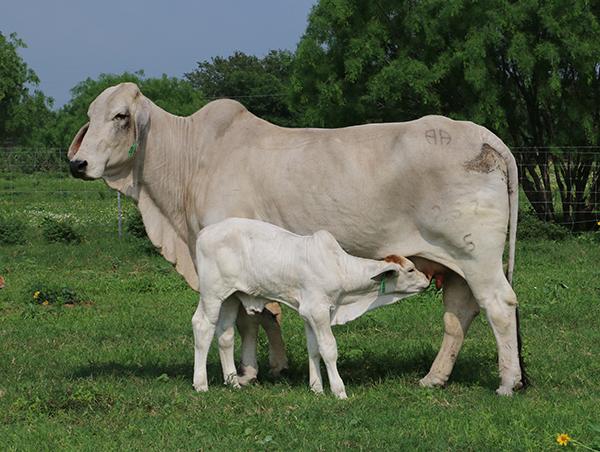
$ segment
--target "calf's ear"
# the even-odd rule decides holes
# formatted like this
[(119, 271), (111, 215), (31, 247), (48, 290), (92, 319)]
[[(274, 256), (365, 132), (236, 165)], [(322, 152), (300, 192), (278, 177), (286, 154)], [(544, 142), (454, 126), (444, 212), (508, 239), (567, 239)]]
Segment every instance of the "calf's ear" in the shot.
[(371, 279), (378, 282), (388, 277), (394, 276), (399, 274), (399, 265), (394, 263), (390, 263), (382, 267), (377, 274), (371, 276)]

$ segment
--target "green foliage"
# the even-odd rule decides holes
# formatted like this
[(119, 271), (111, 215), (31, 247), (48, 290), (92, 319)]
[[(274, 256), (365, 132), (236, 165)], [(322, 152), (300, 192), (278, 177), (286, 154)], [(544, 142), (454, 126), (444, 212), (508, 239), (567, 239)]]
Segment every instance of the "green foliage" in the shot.
[(41, 228), (43, 236), (48, 242), (69, 243), (81, 243), (81, 236), (66, 219), (56, 218), (52, 216), (44, 216), (41, 221)]
[(13, 217), (0, 216), (0, 244), (22, 244), (26, 242), (25, 233), (27, 227), (23, 221)]
[(530, 211), (521, 211), (519, 215), (517, 231), (517, 240), (563, 240), (569, 237), (570, 233), (567, 229), (559, 225), (542, 221)]
[(30, 287), (28, 291), (26, 291), (25, 299), (30, 303), (37, 305), (42, 305), (46, 306), (53, 305), (61, 306), (66, 305), (74, 305), (89, 301), (86, 296), (79, 293), (74, 289), (70, 287), (62, 286), (57, 285), (55, 282), (35, 282)]
[(103, 91), (107, 88), (123, 82), (132, 82), (137, 84), (145, 95), (160, 107), (173, 114), (184, 116), (189, 115), (198, 110), (204, 103), (202, 95), (199, 91), (195, 90), (189, 82), (164, 75), (160, 78), (146, 78), (143, 71), (132, 73), (126, 72), (122, 74), (101, 74), (96, 80), (89, 78), (79, 83), (71, 90), (72, 99), (58, 111), (56, 121), (47, 133), (47, 145), (67, 148), (80, 127), (85, 123), (87, 116), (87, 111), (91, 102)]
[(147, 238), (145, 227), (143, 223), (142, 217), (138, 209), (131, 209), (125, 217), (124, 225), (127, 232), (133, 236), (139, 238)]
[(219, 98), (224, 97), (236, 99), (242, 103), (252, 112), (262, 118), (280, 125), (292, 125), (292, 115), (286, 103), (286, 96), (293, 56), (290, 52), (272, 50), (265, 57), (261, 58), (238, 51), (229, 57), (215, 57), (208, 61), (198, 62), (198, 67), (195, 71), (185, 74), (185, 78), (197, 89), (209, 98)]
[(52, 99), (45, 97), (41, 91), (35, 90), (31, 93), (30, 88), (39, 85), (39, 80), (36, 74), (27, 65), (18, 53), (19, 49), (27, 46), (14, 32), (7, 37), (0, 32), (0, 145), (11, 145), (18, 144), (25, 145), (38, 144), (43, 141), (43, 132), (47, 123), (52, 120), (53, 114), (50, 109), (52, 105)]
[[(303, 125), (332, 127), (371, 122), (411, 120), (426, 114), (440, 114), (484, 124), (513, 146), (538, 146), (596, 145), (600, 136), (600, 28), (597, 5), (583, 0), (568, 2), (557, 0), (544, 2), (495, 0), (484, 2), (461, 0), (432, 0), (415, 2), (406, 0), (322, 0), (312, 9), (307, 29), (298, 46), (291, 79), (292, 103)], [(600, 210), (599, 200), (589, 195), (600, 188), (600, 164), (592, 155), (582, 153), (564, 158), (558, 148), (551, 156), (535, 148), (517, 155), (525, 170), (521, 182), (539, 217), (591, 228), (595, 224), (592, 212)], [(553, 175), (561, 193), (562, 213), (555, 212), (551, 191)], [(551, 160), (557, 166), (555, 171), (549, 166)]]
[[(351, 448), (369, 450), (552, 450), (557, 432), (566, 432), (587, 445), (597, 445), (600, 438), (593, 415), (600, 403), (597, 351), (600, 309), (600, 247), (573, 237), (564, 241), (518, 240), (515, 288), (520, 304), (521, 326), (533, 387), (509, 399), (496, 396), (498, 364), (494, 337), (483, 312), (473, 321), (446, 389), (432, 390), (418, 387), (418, 379), (426, 374), (437, 353), (443, 334), (443, 306), (439, 292), (432, 289), (334, 328), (339, 352), (338, 365), (350, 397), (345, 401), (336, 400), (328, 393), (318, 397), (309, 391), (304, 323), (296, 313), (285, 307), (282, 327), (291, 367), (284, 379), (269, 378), (267, 341), (261, 334), (258, 352), (260, 384), (237, 391), (223, 386), (218, 351), (214, 345), (208, 355), (209, 393), (198, 394), (192, 390), (193, 340), (190, 321), (199, 298), (161, 255), (140, 253), (138, 240), (116, 240), (116, 199), (103, 182), (20, 175), (11, 181), (18, 189), (39, 181), (41, 190), (69, 190), (65, 198), (40, 192), (9, 199), (10, 214), (37, 222), (36, 208), (55, 215), (72, 214), (85, 241), (78, 246), (47, 242), (35, 235), (30, 247), (0, 246), (0, 272), (7, 281), (0, 294), (0, 450), (59, 450), (115, 449), (148, 449), (148, 443), (161, 450), (238, 449), (333, 450)], [(74, 292), (79, 308), (34, 305), (34, 290), (59, 290), (66, 287)], [(126, 213), (135, 207), (129, 199), (122, 204)], [(110, 194), (102, 200), (95, 195), (100, 189)], [(76, 192), (79, 185), (85, 183), (89, 193)]]

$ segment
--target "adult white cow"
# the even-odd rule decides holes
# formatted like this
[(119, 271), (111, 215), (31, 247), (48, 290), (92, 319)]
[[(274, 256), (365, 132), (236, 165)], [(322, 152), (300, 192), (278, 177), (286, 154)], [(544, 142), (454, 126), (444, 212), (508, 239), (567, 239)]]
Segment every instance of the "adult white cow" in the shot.
[[(305, 236), (321, 229), (329, 230), (348, 253), (367, 258), (401, 255), (410, 257), (422, 271), (444, 285), (445, 329), (442, 345), (429, 373), (420, 381), (423, 386), (443, 385), (447, 381), (472, 319), (484, 308), (497, 340), (501, 383), (497, 393), (507, 395), (522, 384), (516, 313), (517, 300), (509, 282), (513, 273), (517, 214), (517, 167), (511, 152), (495, 134), (478, 125), (437, 116), (429, 116), (406, 123), (374, 124), (336, 129), (294, 129), (278, 127), (256, 117), (234, 100), (213, 101), (191, 116), (183, 118), (168, 114), (143, 96), (136, 85), (127, 83), (106, 89), (89, 107), (90, 122), (78, 132), (68, 152), (73, 175), (88, 179), (103, 178), (112, 187), (137, 200), (149, 237), (193, 287), (196, 278), (194, 242), (200, 229), (230, 216), (260, 219)], [(509, 223), (508, 281), (503, 272), (502, 257)]]

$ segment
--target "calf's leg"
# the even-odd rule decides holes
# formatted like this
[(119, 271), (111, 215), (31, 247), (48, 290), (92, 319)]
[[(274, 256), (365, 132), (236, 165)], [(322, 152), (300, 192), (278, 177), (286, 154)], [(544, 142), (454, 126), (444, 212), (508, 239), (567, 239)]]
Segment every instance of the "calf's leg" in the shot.
[(218, 319), (221, 303), (221, 299), (210, 297), (205, 297), (201, 295), (199, 304), (192, 319), (192, 324), (194, 336), (195, 353), (193, 383), (194, 388), (198, 391), (208, 391), (207, 371), (206, 366), (208, 352), (214, 333)]
[(346, 399), (347, 397), (344, 384), (339, 374), (337, 367), (337, 344), (330, 325), (330, 313), (328, 305), (314, 307), (305, 313), (300, 312), (309, 324), (316, 336), (320, 354), (326, 366), (331, 390), (335, 396), (341, 399)]
[(239, 304), (238, 298), (230, 297), (222, 303), (216, 328), (216, 335), (218, 343), (220, 359), (223, 373), (224, 383), (235, 388), (240, 388), (240, 386), (235, 366), (234, 353), (234, 325), (238, 314)]
[(315, 334), (308, 321), (304, 322), (305, 329), (309, 362), (309, 385), (312, 391), (316, 393), (323, 393), (323, 386), (320, 368), (320, 356), (318, 342)]

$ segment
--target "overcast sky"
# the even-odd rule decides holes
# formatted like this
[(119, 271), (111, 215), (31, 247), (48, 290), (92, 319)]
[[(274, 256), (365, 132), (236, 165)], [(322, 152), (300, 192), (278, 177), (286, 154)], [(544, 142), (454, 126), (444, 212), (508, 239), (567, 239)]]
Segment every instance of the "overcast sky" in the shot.
[(236, 50), (262, 56), (272, 49), (294, 49), (306, 26), (308, 13), (316, 0), (221, 0), (217, 1), (151, 0), (3, 0), (0, 9), (0, 30), (5, 36), (15, 31), (27, 45), (28, 49), (21, 49), (20, 54), (41, 80), (40, 88), (45, 94), (54, 98), (56, 107), (60, 107), (70, 99), (69, 90), (77, 83), (89, 77), (95, 78), (102, 73), (118, 73), (143, 69), (147, 76), (159, 76), (163, 74), (180, 77), (186, 72), (194, 70), (197, 62), (215, 56), (228, 56)]

